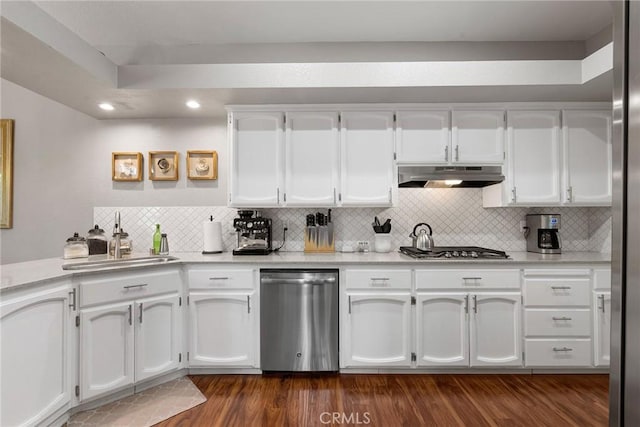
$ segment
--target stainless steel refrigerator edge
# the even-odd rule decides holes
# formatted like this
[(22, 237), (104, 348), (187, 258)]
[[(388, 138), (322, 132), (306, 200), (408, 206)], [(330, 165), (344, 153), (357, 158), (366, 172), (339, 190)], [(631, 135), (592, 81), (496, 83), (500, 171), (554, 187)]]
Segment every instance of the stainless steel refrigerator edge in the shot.
[(614, 16), (614, 37), (613, 150), (614, 171), (613, 176), (612, 283), (611, 360), (610, 395), (610, 426), (626, 425), (633, 426), (640, 425), (640, 406), (637, 399), (640, 393), (640, 223), (637, 216), (640, 209), (640, 1), (612, 1)]

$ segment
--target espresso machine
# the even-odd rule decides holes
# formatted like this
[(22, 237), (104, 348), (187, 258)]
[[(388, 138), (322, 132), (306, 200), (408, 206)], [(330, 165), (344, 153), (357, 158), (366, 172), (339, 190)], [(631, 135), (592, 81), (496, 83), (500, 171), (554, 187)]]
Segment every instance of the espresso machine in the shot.
[(532, 252), (546, 254), (560, 254), (562, 246), (560, 234), (561, 222), (561, 218), (559, 214), (527, 214), (526, 219), (525, 235), (527, 242), (527, 251)]
[(272, 251), (272, 223), (271, 219), (262, 217), (259, 213), (251, 210), (238, 210), (239, 217), (233, 220), (233, 225), (237, 235), (237, 248), (232, 251), (233, 255), (269, 255)]

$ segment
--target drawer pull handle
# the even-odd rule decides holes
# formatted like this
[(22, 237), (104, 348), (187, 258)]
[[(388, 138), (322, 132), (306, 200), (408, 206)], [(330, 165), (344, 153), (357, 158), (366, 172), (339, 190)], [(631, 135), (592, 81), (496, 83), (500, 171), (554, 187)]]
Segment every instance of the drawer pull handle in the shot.
[(573, 319), (569, 317), (568, 317), (553, 317), (551, 318), (555, 321), (569, 321)]
[(551, 286), (551, 289), (554, 290), (569, 290), (572, 288), (569, 286)]
[(598, 295), (598, 297), (599, 302), (598, 309), (600, 312), (601, 310), (603, 314), (605, 311), (605, 306), (604, 297), (606, 297), (602, 294)]
[(73, 301), (69, 303), (69, 307), (74, 311), (75, 311), (77, 307), (76, 302), (76, 289), (74, 288), (70, 293), (69, 291), (70, 300), (72, 300)]
[(574, 350), (572, 348), (564, 347), (561, 348), (553, 347), (553, 351), (556, 352), (569, 352)]
[(132, 325), (132, 307), (131, 303), (128, 307), (128, 321), (129, 325)]
[(473, 310), (476, 315), (478, 311), (477, 308), (477, 296), (475, 295), (472, 296), (473, 304)]
[(124, 289), (129, 289), (140, 288), (148, 286), (148, 284), (140, 284), (136, 285), (130, 285), (124, 286)]
[(387, 277), (373, 277), (372, 276), (371, 281), (388, 281), (391, 279)]
[(478, 281), (482, 280), (482, 277), (464, 277), (461, 279), (465, 282), (470, 281)]
[(142, 324), (143, 320), (143, 303), (140, 303), (139, 306), (139, 323)]
[(209, 280), (227, 280), (230, 278), (228, 277), (210, 277)]

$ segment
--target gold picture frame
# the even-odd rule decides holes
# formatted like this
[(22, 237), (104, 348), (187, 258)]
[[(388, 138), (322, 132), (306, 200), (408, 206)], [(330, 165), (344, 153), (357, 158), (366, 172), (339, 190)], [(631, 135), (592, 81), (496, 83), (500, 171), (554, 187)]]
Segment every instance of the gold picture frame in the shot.
[(141, 181), (143, 172), (143, 157), (142, 153), (136, 152), (112, 152), (112, 181)]
[(178, 171), (178, 152), (174, 151), (153, 151), (149, 153), (149, 179), (155, 181), (177, 181), (179, 176)]
[(188, 179), (193, 180), (216, 180), (218, 177), (218, 156), (216, 151), (196, 150), (188, 150), (186, 161)]
[(5, 229), (12, 228), (13, 210), (13, 143), (14, 119), (0, 119), (1, 135), (1, 141), (0, 162), (1, 166), (0, 177), (1, 206), (0, 223), (0, 228)]

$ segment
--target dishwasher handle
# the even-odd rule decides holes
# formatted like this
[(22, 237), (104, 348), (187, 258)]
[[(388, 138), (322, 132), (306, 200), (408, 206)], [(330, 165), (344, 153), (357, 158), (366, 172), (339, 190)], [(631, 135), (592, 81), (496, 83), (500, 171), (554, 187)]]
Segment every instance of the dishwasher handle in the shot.
[(306, 284), (311, 285), (319, 285), (332, 284), (336, 282), (336, 278), (334, 277), (307, 279), (299, 278), (301, 279), (289, 278), (269, 278), (261, 277), (261, 284), (274, 285), (278, 284), (289, 285), (302, 285)]

